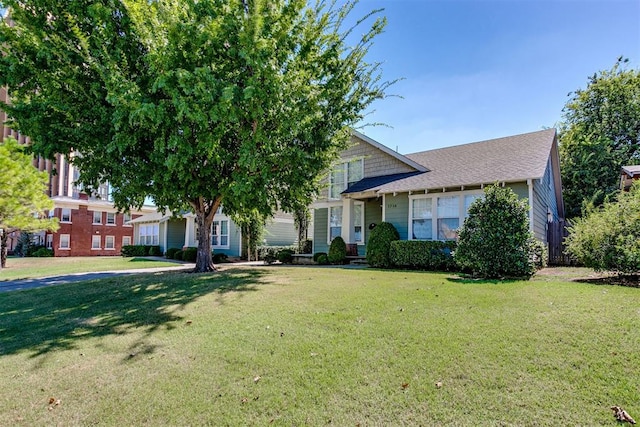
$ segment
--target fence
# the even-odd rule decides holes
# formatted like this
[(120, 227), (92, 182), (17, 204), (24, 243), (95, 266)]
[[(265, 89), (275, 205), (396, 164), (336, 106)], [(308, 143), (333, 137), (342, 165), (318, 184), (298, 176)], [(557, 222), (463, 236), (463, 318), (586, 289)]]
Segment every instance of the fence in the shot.
[(564, 266), (574, 265), (575, 263), (570, 256), (565, 253), (565, 246), (564, 241), (568, 234), (568, 225), (564, 220), (555, 221), (548, 224), (547, 236), (549, 256), (549, 265)]

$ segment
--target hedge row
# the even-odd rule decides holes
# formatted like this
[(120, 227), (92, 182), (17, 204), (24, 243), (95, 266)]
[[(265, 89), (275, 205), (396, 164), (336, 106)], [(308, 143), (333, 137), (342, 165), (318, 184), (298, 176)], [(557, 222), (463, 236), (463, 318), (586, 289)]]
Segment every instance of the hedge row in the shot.
[(456, 247), (456, 242), (452, 241), (421, 241), (415, 240), (405, 241), (397, 240), (391, 242), (389, 252), (391, 262), (393, 266), (402, 268), (437, 271), (456, 271), (458, 268), (453, 258), (453, 252)]
[(121, 255), (125, 257), (146, 256), (161, 256), (162, 254), (160, 246), (155, 245), (124, 245), (121, 250)]

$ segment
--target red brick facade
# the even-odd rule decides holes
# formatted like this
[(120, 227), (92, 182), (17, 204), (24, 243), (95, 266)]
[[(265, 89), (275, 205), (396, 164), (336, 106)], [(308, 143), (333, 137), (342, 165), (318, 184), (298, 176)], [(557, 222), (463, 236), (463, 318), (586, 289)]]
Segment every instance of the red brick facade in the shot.
[[(75, 208), (55, 207), (54, 216), (58, 218), (60, 227), (56, 233), (46, 233), (45, 240), (46, 246), (52, 248), (56, 257), (79, 256), (112, 256), (121, 255), (122, 244), (134, 244), (134, 226), (125, 225), (125, 215), (117, 212), (112, 208), (102, 206), (80, 205)], [(99, 212), (100, 223), (94, 222), (94, 212)], [(63, 221), (63, 209), (67, 216), (70, 212), (70, 221)], [(141, 215), (131, 215), (131, 219), (135, 218)], [(107, 222), (116, 222), (111, 225)], [(65, 219), (69, 219), (66, 215)]]

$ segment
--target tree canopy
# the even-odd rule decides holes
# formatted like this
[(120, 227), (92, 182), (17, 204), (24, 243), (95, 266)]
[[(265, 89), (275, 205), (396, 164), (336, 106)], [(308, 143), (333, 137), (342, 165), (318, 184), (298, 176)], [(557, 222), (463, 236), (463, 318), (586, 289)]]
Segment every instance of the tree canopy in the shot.
[(11, 125), (32, 138), (34, 151), (51, 158), (55, 153), (76, 153), (70, 158), (80, 169), (79, 182), (90, 188), (109, 180), (117, 207), (141, 206), (149, 195), (160, 208), (178, 212), (187, 208), (195, 213), (199, 234), (197, 271), (211, 270), (210, 230), (216, 210), (222, 204), (229, 215), (255, 209), (268, 217), (276, 208), (292, 211), (309, 203), (318, 186), (318, 177), (349, 141), (350, 127), (359, 122), (372, 102), (383, 97), (391, 82), (382, 81), (378, 63), (367, 63), (365, 57), (374, 37), (382, 31), (386, 21), (374, 10), (355, 25), (370, 17), (374, 21), (352, 47), (346, 43), (355, 36), (346, 21), (356, 2), (348, 1), (341, 7), (321, 1), (311, 5), (305, 0), (69, 0), (6, 0), (13, 22), (0, 25), (0, 40), (5, 54), (0, 59), (0, 84), (8, 86), (13, 100), (5, 107), (12, 118)]
[(14, 230), (28, 231), (51, 230), (57, 230), (57, 220), (46, 215), (47, 211), (53, 209), (53, 203), (47, 196), (45, 192), (48, 182), (48, 173), (38, 171), (32, 164), (32, 156), (24, 152), (24, 147), (19, 145), (15, 139), (8, 137), (0, 146), (0, 269), (5, 267), (7, 250), (6, 243), (8, 233)]
[(586, 89), (579, 89), (574, 92), (564, 108), (563, 121), (560, 125), (560, 143), (561, 171), (568, 217), (580, 216), (584, 205), (591, 203), (599, 205), (619, 188), (620, 171), (622, 166), (640, 164), (640, 70), (626, 69), (624, 64), (628, 61), (620, 58), (610, 70), (601, 71), (589, 77)]

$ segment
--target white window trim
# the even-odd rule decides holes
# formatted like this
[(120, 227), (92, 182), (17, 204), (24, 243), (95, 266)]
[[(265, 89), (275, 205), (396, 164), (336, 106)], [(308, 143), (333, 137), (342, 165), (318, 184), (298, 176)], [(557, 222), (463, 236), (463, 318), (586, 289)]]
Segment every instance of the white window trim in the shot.
[[(220, 215), (215, 218), (213, 222), (220, 222), (225, 221), (227, 222), (227, 245), (215, 245), (211, 244), (211, 248), (216, 249), (230, 249), (230, 241), (231, 237), (230, 230), (231, 220), (225, 215)], [(213, 233), (213, 223), (212, 224), (211, 234), (210, 238), (213, 239), (214, 234)], [(219, 237), (218, 241), (220, 241), (220, 237), (224, 235), (220, 234), (217, 236)], [(220, 226), (220, 231), (222, 228)]]
[[(130, 213), (128, 214), (124, 213), (126, 214), (123, 214), (123, 226), (126, 227), (133, 227), (133, 225), (131, 224), (127, 224), (127, 221), (131, 221), (133, 219)], [(126, 216), (126, 215), (128, 215), (128, 220)]]
[[(105, 225), (112, 227), (117, 225), (117, 213), (110, 212), (106, 212), (105, 219)], [(113, 223), (109, 223), (108, 219), (110, 214), (113, 214), (114, 221)]]
[[(70, 208), (61, 208), (60, 215), (60, 223), (72, 223), (72, 209)], [(69, 219), (65, 221), (64, 219), (63, 221), (63, 214), (64, 210), (68, 210), (69, 212)]]
[[(458, 197), (459, 209), (458, 211), (459, 227), (462, 227), (465, 219), (467, 217), (464, 205), (464, 196), (471, 195), (478, 195), (483, 196), (485, 192), (481, 189), (478, 190), (437, 193), (417, 194), (409, 195), (408, 232), (408, 240), (420, 240), (418, 239), (413, 239), (413, 200), (418, 199), (432, 199), (432, 237), (431, 241), (438, 241), (438, 224), (437, 199), (441, 197)], [(452, 217), (444, 217), (448, 219)]]
[[(122, 246), (124, 246), (131, 245), (132, 239), (132, 237), (130, 236), (123, 236), (122, 239)], [(130, 241), (127, 243), (125, 243), (125, 239), (127, 239)]]
[[(103, 215), (101, 214), (104, 212), (100, 211), (92, 211), (92, 225), (102, 225), (102, 219)], [(95, 222), (97, 212), (98, 213), (100, 214), (100, 222)]]
[[(70, 244), (71, 246), (70, 234), (61, 234), (59, 240), (59, 245), (58, 249), (61, 250), (69, 250), (71, 249)], [(62, 240), (62, 236), (67, 236), (68, 247), (63, 247), (61, 246)]]
[(344, 167), (343, 180), (344, 181), (341, 185), (342, 191), (346, 190), (348, 186), (348, 165), (353, 162), (358, 161), (360, 162), (361, 172), (362, 177), (364, 178), (364, 157), (355, 157), (348, 159), (341, 159), (341, 161), (333, 165), (330, 170), (328, 179), (329, 181), (327, 199), (330, 200), (340, 200), (342, 197), (331, 197), (333, 184), (332, 179), (333, 172), (335, 168), (342, 165)]
[[(159, 245), (160, 229), (160, 223), (158, 222), (151, 222), (149, 223), (144, 223), (139, 225), (138, 229), (137, 238), (138, 244), (143, 245)], [(143, 227), (147, 227), (149, 226), (153, 226), (158, 228), (158, 234), (147, 234), (141, 235), (141, 231)], [(151, 243), (146, 243), (146, 238), (147, 236), (151, 236)], [(141, 242), (141, 238), (143, 235), (145, 238), (145, 242)], [(154, 241), (154, 237), (157, 237), (157, 241), (155, 244)]]
[[(99, 235), (92, 235), (91, 248), (91, 250), (102, 250), (102, 237)], [(94, 240), (97, 236), (99, 244), (99, 247), (94, 247)]]
[[(362, 237), (362, 240), (358, 242), (345, 242), (348, 243), (355, 243), (361, 246), (365, 245), (365, 203), (361, 201), (354, 201), (354, 205), (361, 205), (361, 225), (362, 229), (361, 233)], [(329, 204), (327, 208), (327, 243), (330, 244), (331, 242), (331, 207), (343, 207), (343, 204), (340, 202), (335, 202)], [(341, 231), (344, 226), (345, 225), (341, 224)], [(343, 214), (344, 216), (344, 209)]]
[[(109, 235), (110, 236), (105, 236), (104, 247), (105, 250), (113, 251), (114, 250), (116, 245), (115, 236)], [(107, 242), (109, 238), (111, 238), (113, 245), (112, 247), (108, 247)]]

